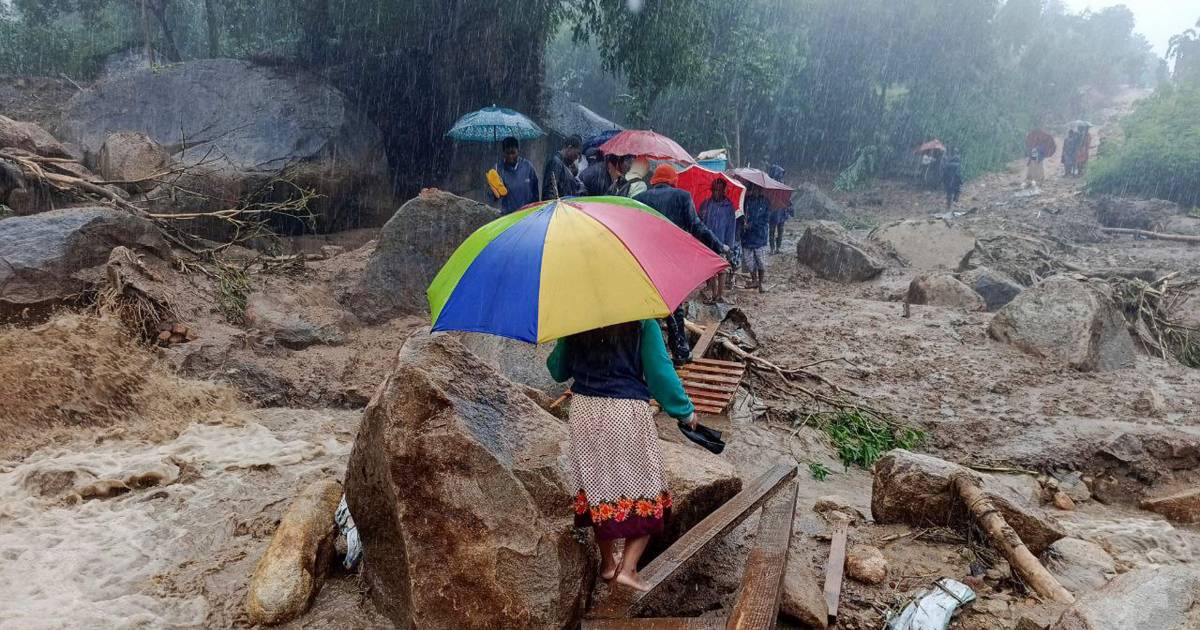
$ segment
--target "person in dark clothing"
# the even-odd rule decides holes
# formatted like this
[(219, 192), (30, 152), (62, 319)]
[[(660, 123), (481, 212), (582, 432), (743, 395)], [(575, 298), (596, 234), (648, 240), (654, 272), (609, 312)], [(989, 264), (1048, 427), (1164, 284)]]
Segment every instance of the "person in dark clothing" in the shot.
[(586, 168), (580, 177), (587, 195), (592, 196), (613, 194), (616, 183), (620, 181), (625, 172), (622, 167), (623, 161), (620, 155), (605, 155), (604, 159)]
[[(637, 563), (651, 536), (662, 532), (673, 504), (665, 473), (650, 399), (656, 400), (660, 408), (683, 425), (696, 429), (695, 409), (671, 363), (656, 320), (628, 322), (578, 333), (559, 340), (546, 363), (550, 374), (559, 383), (572, 379), (573, 396), (568, 419), (570, 439), (569, 457), (575, 482), (574, 514), (576, 527), (592, 526), (601, 554), (600, 577), (643, 592), (648, 588), (637, 574)], [(615, 543), (624, 538), (623, 555), (618, 559)]]
[(1064, 175), (1068, 177), (1074, 177), (1076, 170), (1076, 157), (1078, 152), (1080, 136), (1075, 128), (1069, 130), (1063, 144), (1061, 159), (1064, 168)]
[(962, 184), (961, 163), (961, 156), (957, 148), (951, 152), (949, 157), (943, 165), (942, 174), (942, 180), (943, 186), (946, 196), (946, 206), (949, 210), (954, 203), (958, 201), (961, 191)]
[(501, 144), (502, 158), (487, 175), (487, 192), (492, 202), (499, 202), (502, 214), (509, 214), (528, 204), (540, 201), (538, 177), (535, 168), (530, 161), (519, 154), (519, 141), (511, 136), (503, 139)]
[(543, 185), (541, 199), (548, 200), (571, 196), (579, 196), (583, 191), (583, 185), (572, 169), (579, 158), (582, 144), (582, 140), (577, 134), (565, 138), (561, 149), (550, 156), (545, 165), (542, 179)]
[[(710, 197), (702, 203), (698, 213), (704, 223), (722, 243), (732, 244), (736, 242), (736, 213), (732, 202), (726, 194), (728, 185), (724, 179), (719, 178), (712, 181)], [(726, 273), (722, 272), (708, 282), (708, 288), (711, 295), (712, 303), (723, 303), (726, 281)]]
[(758, 288), (761, 293), (765, 291), (766, 250), (770, 242), (770, 204), (761, 187), (750, 183), (744, 207), (744, 227), (741, 239), (743, 255), (746, 267), (752, 278), (752, 283), (746, 288)]
[[(677, 226), (690, 234), (711, 249), (721, 255), (728, 255), (730, 250), (728, 244), (722, 243), (698, 217), (692, 197), (689, 193), (675, 187), (678, 180), (678, 172), (669, 164), (660, 164), (655, 170), (648, 190), (634, 197), (634, 200), (653, 208)], [(679, 365), (689, 363), (692, 357), (684, 323), (684, 304), (666, 318), (669, 344), (675, 363)]]
[(773, 253), (781, 253), (782, 242), (786, 224), (788, 220), (794, 216), (794, 208), (789, 199), (788, 204), (781, 208), (770, 210), (770, 236), (769, 240), (770, 250)]

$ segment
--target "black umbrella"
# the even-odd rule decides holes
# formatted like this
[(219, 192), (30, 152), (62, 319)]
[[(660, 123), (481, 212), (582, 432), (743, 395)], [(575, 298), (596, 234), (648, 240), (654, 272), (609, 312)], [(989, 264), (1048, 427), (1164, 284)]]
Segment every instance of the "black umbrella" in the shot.
[(678, 423), (678, 427), (685, 437), (715, 454), (719, 454), (725, 449), (725, 443), (721, 438), (721, 432), (712, 429), (698, 423), (695, 429), (691, 429), (686, 423), (681, 420)]

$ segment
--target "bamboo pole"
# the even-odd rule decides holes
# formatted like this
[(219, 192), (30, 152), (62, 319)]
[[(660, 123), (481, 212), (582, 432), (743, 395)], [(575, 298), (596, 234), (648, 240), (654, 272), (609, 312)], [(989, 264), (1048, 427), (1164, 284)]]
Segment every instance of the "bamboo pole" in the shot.
[(1170, 233), (1155, 232), (1137, 229), (1117, 228), (1111, 228), (1103, 227), (1101, 231), (1112, 234), (1139, 236), (1145, 238), (1197, 244), (1200, 244), (1200, 236), (1194, 236)]
[(954, 488), (965, 503), (978, 523), (982, 526), (992, 543), (1004, 556), (1022, 580), (1043, 598), (1062, 603), (1074, 603), (1075, 599), (1040, 562), (1029, 550), (978, 485), (966, 475), (960, 474), (953, 479)]

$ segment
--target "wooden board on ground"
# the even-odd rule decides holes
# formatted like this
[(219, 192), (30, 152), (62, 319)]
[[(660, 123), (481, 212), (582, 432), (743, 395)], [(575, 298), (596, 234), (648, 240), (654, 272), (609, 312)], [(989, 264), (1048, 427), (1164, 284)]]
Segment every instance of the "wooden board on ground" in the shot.
[(764, 504), (754, 545), (747, 559), (737, 599), (727, 625), (727, 630), (769, 630), (775, 628), (782, 594), (782, 586), (792, 531), (793, 520), (799, 485), (793, 481)]
[(833, 534), (831, 548), (826, 570), (826, 577), (824, 587), (824, 591), (828, 612), (828, 617), (831, 624), (836, 620), (839, 609), (846, 557), (846, 550), (848, 534), (848, 525), (843, 523), (836, 526)]
[(722, 617), (695, 617), (693, 618), (647, 618), (625, 619), (596, 619), (584, 620), (582, 624), (582, 630), (723, 630), (726, 626), (726, 620)]
[(796, 476), (796, 467), (780, 464), (769, 470), (687, 532), (646, 566), (640, 573), (640, 578), (651, 588), (646, 593), (614, 585), (606, 598), (597, 605), (587, 616), (593, 619), (621, 619), (635, 616), (642, 601), (654, 592), (688, 562), (743, 521), (753, 510), (760, 506), (788, 481)]

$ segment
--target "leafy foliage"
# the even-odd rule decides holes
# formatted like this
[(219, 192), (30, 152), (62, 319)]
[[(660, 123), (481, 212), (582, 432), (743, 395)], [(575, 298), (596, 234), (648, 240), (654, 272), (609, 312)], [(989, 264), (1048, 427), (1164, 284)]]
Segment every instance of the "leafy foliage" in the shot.
[(831, 472), (824, 464), (817, 462), (809, 462), (808, 467), (812, 478), (818, 481), (825, 481)]
[(925, 439), (924, 433), (919, 430), (908, 427), (897, 428), (860, 412), (852, 411), (838, 411), (824, 414), (817, 420), (830, 438), (841, 460), (846, 467), (857, 465), (863, 468), (869, 468), (887, 451), (897, 448), (911, 449), (920, 445)]
[(1168, 85), (1149, 98), (1137, 104), (1134, 111), (1120, 122), (1124, 136), (1104, 145), (1088, 174), (1089, 191), (1170, 199), (1189, 206), (1200, 205), (1200, 87), (1182, 86), (1175, 88)]

